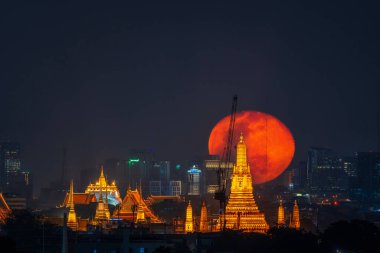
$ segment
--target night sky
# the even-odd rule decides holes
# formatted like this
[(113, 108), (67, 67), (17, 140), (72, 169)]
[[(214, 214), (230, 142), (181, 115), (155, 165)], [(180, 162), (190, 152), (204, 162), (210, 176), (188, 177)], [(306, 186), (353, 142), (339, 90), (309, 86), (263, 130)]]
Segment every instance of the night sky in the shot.
[(23, 166), (35, 173), (35, 186), (46, 185), (48, 181), (58, 177), (62, 159), (62, 149), (66, 145), (68, 167), (72, 173), (83, 168), (93, 167), (105, 159), (113, 157), (127, 158), (130, 148), (145, 148), (154, 150), (158, 159), (184, 160), (207, 154), (208, 137), (214, 124), (229, 113), (233, 95), (238, 94), (238, 110), (259, 110), (276, 116), (290, 128), (296, 141), (295, 162), (305, 158), (309, 146), (327, 146), (345, 154), (376, 149), (376, 115), (380, 108), (380, 57), (379, 6), (357, 1), (341, 1), (340, 5), (331, 1), (310, 3), (283, 1), (270, 4), (235, 5), (218, 2), (209, 5), (201, 4), (112, 5), (108, 2), (77, 4), (29, 1), (25, 4), (0, 5), (0, 139), (21, 142)]

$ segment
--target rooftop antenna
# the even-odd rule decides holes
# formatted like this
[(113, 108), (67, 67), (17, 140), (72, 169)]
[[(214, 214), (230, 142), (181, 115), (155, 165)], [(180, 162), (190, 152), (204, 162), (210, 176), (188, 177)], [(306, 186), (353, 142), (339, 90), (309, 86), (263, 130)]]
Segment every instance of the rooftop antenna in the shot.
[(377, 137), (376, 144), (377, 142), (377, 147), (376, 151), (379, 152), (380, 152), (380, 112), (378, 109), (377, 114)]
[(61, 171), (61, 184), (65, 189), (65, 177), (66, 163), (66, 159), (67, 149), (65, 146), (63, 149), (63, 157)]

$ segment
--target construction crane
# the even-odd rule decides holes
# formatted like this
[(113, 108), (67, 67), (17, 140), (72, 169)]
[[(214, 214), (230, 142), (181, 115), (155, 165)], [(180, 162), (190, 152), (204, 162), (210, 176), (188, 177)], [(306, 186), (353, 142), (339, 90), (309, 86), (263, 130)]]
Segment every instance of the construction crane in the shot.
[(236, 94), (233, 98), (232, 106), (228, 131), (227, 142), (225, 148), (224, 148), (222, 157), (220, 159), (218, 169), (217, 171), (218, 189), (215, 193), (214, 198), (220, 202), (220, 212), (219, 210), (220, 215), (221, 229), (224, 231), (226, 227), (225, 213), (226, 209), (227, 199), (226, 193), (227, 185), (227, 181), (229, 177), (229, 170), (230, 168), (232, 151), (235, 122), (237, 106), (237, 98)]

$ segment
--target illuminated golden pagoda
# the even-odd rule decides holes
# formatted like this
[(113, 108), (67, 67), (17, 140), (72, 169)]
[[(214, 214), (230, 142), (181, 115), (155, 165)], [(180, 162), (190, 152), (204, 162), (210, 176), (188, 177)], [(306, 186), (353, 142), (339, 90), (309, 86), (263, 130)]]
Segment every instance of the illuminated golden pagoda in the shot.
[(266, 233), (269, 228), (265, 218), (264, 214), (260, 212), (254, 199), (252, 181), (250, 167), (247, 161), (246, 149), (246, 145), (243, 138), (243, 135), (241, 134), (239, 143), (237, 145), (237, 155), (236, 164), (233, 168), (233, 171), (231, 179), (231, 186), (230, 193), (226, 208), (225, 215), (220, 218), (221, 227), (223, 227), (223, 222), (225, 222), (225, 226), (227, 229), (242, 230), (245, 232), (253, 232)]
[(78, 223), (75, 210), (74, 207), (74, 198), (73, 181), (72, 179), (70, 185), (70, 189), (69, 198), (66, 207), (69, 208), (69, 212), (67, 220), (67, 227), (68, 227), (75, 231), (78, 229)]
[(185, 227), (185, 231), (186, 233), (190, 233), (194, 232), (193, 220), (192, 207), (190, 200), (186, 210), (186, 216)]
[(207, 209), (205, 201), (204, 203), (203, 201), (201, 209), (200, 226), (200, 232), (208, 232), (208, 226)]
[[(90, 183), (87, 187), (85, 191), (85, 193), (95, 194), (95, 197), (96, 195), (98, 202), (100, 198), (100, 192), (102, 188), (103, 195), (105, 191), (108, 195), (107, 200), (110, 205), (116, 206), (116, 205), (121, 203), (121, 200), (119, 191), (115, 181), (114, 181), (110, 184), (108, 184), (106, 178), (104, 174), (104, 170), (103, 166), (101, 166), (100, 171), (100, 175), (98, 181), (94, 183)], [(102, 196), (104, 200), (105, 196)]]
[(100, 192), (99, 199), (96, 210), (95, 217), (95, 221), (100, 223), (105, 222), (107, 222), (110, 218), (110, 214), (108, 206), (107, 193), (106, 191), (106, 195), (105, 202), (103, 202), (102, 192), (102, 188), (101, 187)]
[(282, 227), (285, 226), (285, 221), (284, 208), (282, 204), (282, 200), (280, 200), (278, 210), (278, 216), (277, 225), (278, 227)]
[(291, 218), (289, 225), (290, 228), (293, 228), (299, 230), (300, 228), (300, 223), (299, 210), (298, 205), (296, 200), (295, 200), (293, 208), (293, 210)]

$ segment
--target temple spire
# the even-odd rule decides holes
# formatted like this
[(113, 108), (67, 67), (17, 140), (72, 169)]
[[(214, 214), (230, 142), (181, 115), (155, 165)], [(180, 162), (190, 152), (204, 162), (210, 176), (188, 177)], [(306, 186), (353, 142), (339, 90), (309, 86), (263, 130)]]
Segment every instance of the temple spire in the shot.
[(100, 176), (98, 181), (100, 186), (102, 187), (106, 187), (107, 185), (106, 179), (104, 175), (104, 168), (102, 164), (101, 167)]
[(299, 230), (300, 228), (300, 224), (299, 209), (298, 205), (297, 200), (294, 201), (293, 212), (291, 218), (292, 218), (290, 222), (289, 227), (292, 228)]
[(208, 232), (208, 222), (207, 213), (207, 209), (205, 201), (203, 201), (201, 209), (200, 226), (200, 232)]
[(278, 218), (277, 223), (278, 227), (283, 227), (285, 224), (284, 209), (283, 205), (282, 204), (282, 200), (279, 201), (278, 214)]
[(193, 224), (193, 220), (192, 207), (191, 202), (189, 201), (186, 211), (186, 216), (185, 227), (185, 231), (186, 233), (190, 233), (194, 232)]
[[(245, 144), (243, 135), (241, 132), (240, 139), (240, 140), (238, 144), (237, 145), (237, 155), (236, 166), (239, 167), (247, 167), (247, 159), (246, 148), (246, 144)], [(246, 170), (245, 172), (247, 172)]]
[(78, 228), (78, 224), (76, 215), (74, 207), (74, 191), (73, 180), (71, 180), (70, 187), (69, 197), (68, 202), (66, 206), (67, 207), (69, 208), (69, 212), (67, 222), (67, 226), (71, 228), (72, 230), (76, 231)]

